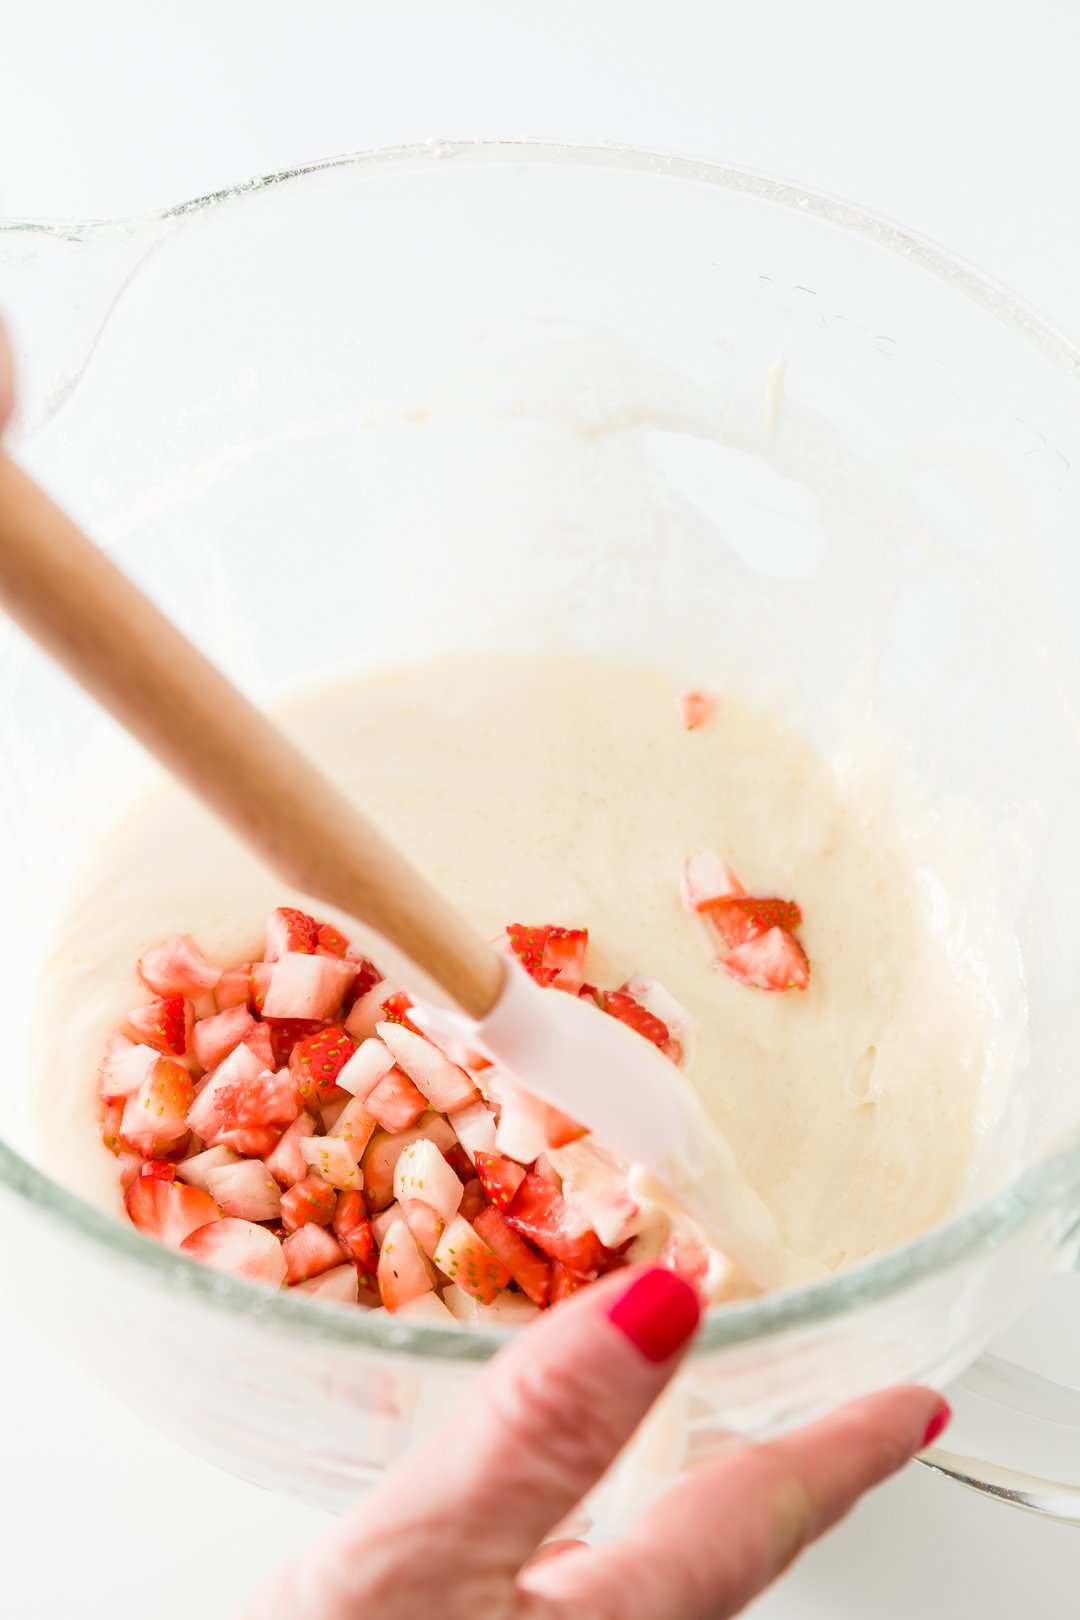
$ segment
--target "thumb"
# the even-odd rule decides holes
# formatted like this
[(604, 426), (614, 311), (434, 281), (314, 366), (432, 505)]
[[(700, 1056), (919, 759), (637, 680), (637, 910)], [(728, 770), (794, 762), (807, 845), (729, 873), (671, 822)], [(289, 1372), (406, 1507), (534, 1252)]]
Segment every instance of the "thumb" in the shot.
[[(694, 1291), (675, 1273), (658, 1268), (619, 1274), (582, 1291), (542, 1322), (534, 1325), (495, 1360), (470, 1401), (466, 1446), (462, 1444), (461, 1410), (388, 1478), (378, 1498), (378, 1518), (404, 1515), (424, 1523), (429, 1555), (439, 1565), (430, 1541), (446, 1526), (460, 1570), (462, 1521), (486, 1527), (470, 1548), (471, 1573), (517, 1572), (547, 1533), (569, 1513), (609, 1466), (676, 1369), (678, 1355), (698, 1325), (701, 1311)], [(447, 1503), (454, 1503), (453, 1525), (447, 1522)]]

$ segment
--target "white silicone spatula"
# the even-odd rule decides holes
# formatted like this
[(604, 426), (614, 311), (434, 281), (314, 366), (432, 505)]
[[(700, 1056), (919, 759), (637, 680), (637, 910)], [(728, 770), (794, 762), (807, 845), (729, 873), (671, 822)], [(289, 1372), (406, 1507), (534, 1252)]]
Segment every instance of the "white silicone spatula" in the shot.
[(421, 1006), (440, 990), (458, 1011), (427, 1005), (430, 1033), (453, 1018), (456, 1030), (527, 1088), (580, 1121), (615, 1152), (651, 1170), (674, 1205), (686, 1209), (761, 1286), (790, 1280), (790, 1261), (767, 1209), (739, 1176), (732, 1155), (674, 1066), (637, 1035), (570, 996), (542, 990), (491, 947), (316, 768), (212, 665), (13, 462), (0, 451), (0, 600), (11, 616), (167, 768), (205, 802), (283, 881), (372, 929), (405, 960), (405, 982)]

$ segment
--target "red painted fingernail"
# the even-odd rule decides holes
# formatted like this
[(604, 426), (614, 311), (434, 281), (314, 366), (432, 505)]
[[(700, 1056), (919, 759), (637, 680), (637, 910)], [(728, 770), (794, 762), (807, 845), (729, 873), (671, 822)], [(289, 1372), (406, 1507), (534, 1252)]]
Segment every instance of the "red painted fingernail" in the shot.
[(944, 1431), (952, 1419), (953, 1413), (947, 1402), (942, 1401), (929, 1423), (922, 1444), (922, 1450), (931, 1445)]
[(691, 1286), (675, 1273), (663, 1268), (654, 1268), (637, 1279), (607, 1312), (611, 1321), (649, 1361), (659, 1364), (675, 1354), (689, 1339), (699, 1323), (701, 1311), (697, 1295)]

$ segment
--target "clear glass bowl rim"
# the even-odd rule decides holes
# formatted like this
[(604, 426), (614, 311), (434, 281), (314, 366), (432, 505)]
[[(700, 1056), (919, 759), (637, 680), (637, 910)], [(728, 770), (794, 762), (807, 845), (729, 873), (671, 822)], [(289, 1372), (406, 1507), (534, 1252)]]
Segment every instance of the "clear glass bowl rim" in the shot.
[[(155, 235), (157, 227), (191, 222), (215, 209), (242, 206), (254, 197), (332, 170), (375, 172), (443, 167), (445, 163), (564, 166), (621, 171), (702, 184), (747, 195), (817, 218), (912, 262), (993, 316), (1075, 386), (1080, 378), (1080, 347), (1008, 288), (932, 241), (858, 205), (758, 172), (700, 159), (628, 147), (495, 138), (433, 141), (342, 154), (255, 178), (204, 196), (134, 217), (82, 220), (0, 219), (0, 234), (41, 232), (74, 241), (118, 230)], [(70, 1228), (74, 1236), (105, 1249), (119, 1264), (143, 1271), (150, 1283), (197, 1298), (212, 1308), (242, 1312), (296, 1335), (397, 1354), (454, 1361), (484, 1361), (504, 1346), (514, 1330), (477, 1328), (466, 1331), (413, 1324), (258, 1286), (188, 1260), (92, 1206), (43, 1174), (0, 1138), (0, 1182), (44, 1216)], [(1080, 1218), (1080, 1127), (1048, 1156), (1021, 1169), (1010, 1183), (989, 1197), (908, 1242), (823, 1281), (710, 1311), (691, 1351), (698, 1357), (731, 1345), (816, 1326), (902, 1292), (922, 1279), (1007, 1240), (1043, 1209), (1073, 1204), (1076, 1216), (1063, 1222), (1062, 1240)]]

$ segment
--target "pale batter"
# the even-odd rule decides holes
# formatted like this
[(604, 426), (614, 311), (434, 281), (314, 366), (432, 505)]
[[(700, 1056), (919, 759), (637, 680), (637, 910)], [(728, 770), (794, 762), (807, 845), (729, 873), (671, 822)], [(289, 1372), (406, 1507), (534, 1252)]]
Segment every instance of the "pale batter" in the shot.
[[(510, 921), (588, 926), (590, 973), (607, 985), (641, 972), (661, 981), (701, 1023), (687, 1070), (796, 1254), (829, 1270), (895, 1244), (948, 1215), (962, 1197), (985, 1095), (993, 1004), (937, 891), (933, 905), (887, 795), (844, 776), (774, 714), (725, 691), (709, 724), (690, 732), (679, 722), (676, 682), (651, 670), (566, 658), (461, 657), (433, 660), (313, 692), (283, 712), (285, 728), (481, 928), (494, 937)], [(292, 897), (181, 790), (167, 784), (128, 815), (97, 853), (44, 978), (37, 1071), (49, 1114), (41, 1152), (48, 1171), (95, 1203), (121, 1209), (115, 1161), (99, 1141), (97, 1071), (105, 1038), (127, 1009), (147, 999), (133, 972), (141, 953), (174, 932), (190, 933), (213, 959), (229, 963), (256, 952), (266, 913)], [(678, 879), (687, 854), (705, 848), (720, 850), (751, 893), (797, 899), (813, 975), (807, 992), (765, 993), (716, 972), (706, 932), (680, 905)]]

